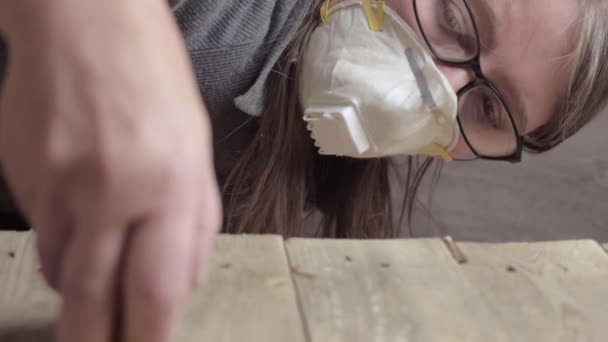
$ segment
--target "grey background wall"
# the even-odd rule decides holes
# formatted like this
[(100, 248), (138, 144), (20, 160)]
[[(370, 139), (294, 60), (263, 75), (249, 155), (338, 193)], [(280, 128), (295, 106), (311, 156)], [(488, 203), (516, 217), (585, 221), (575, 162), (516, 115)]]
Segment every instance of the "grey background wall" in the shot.
[(419, 211), (415, 218), (413, 233), (416, 237), (448, 233), (461, 240), (487, 241), (517, 241), (591, 238), (608, 242), (608, 113), (604, 113), (574, 137), (553, 151), (539, 156), (526, 155), (523, 164), (513, 165), (502, 163), (477, 161), (452, 163), (446, 166), (435, 189), (430, 214)]

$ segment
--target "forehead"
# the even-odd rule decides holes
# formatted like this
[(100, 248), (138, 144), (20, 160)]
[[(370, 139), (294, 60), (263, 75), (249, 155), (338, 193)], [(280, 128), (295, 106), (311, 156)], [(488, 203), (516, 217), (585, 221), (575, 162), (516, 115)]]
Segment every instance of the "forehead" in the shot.
[[(579, 2), (571, 0), (468, 0), (478, 22), (482, 44), (482, 67), (488, 78), (493, 81), (506, 98), (513, 111), (515, 116), (521, 116), (525, 126), (521, 133), (528, 133), (546, 123), (556, 111), (559, 101), (565, 94), (572, 65), (571, 57)], [(496, 37), (496, 45), (484, 48), (484, 34), (483, 30), (494, 30)], [(515, 103), (521, 103), (526, 114), (525, 119)], [(483, 10), (484, 6), (492, 10), (493, 16)], [(494, 23), (488, 22), (489, 17)]]

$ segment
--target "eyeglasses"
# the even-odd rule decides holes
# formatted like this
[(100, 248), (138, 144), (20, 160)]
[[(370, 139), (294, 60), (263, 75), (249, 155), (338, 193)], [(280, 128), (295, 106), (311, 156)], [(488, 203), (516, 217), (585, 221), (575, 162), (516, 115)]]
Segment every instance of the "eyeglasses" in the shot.
[(477, 159), (502, 160), (515, 163), (520, 162), (523, 148), (523, 139), (520, 135), (512, 114), (497, 88), (482, 74), (480, 58), (480, 40), (477, 26), (467, 0), (413, 0), (416, 19), (423, 37), (435, 58), (446, 65), (463, 68), (471, 68), (475, 75), (475, 79), (458, 91), (458, 124), (469, 151), (469, 158), (463, 159)]

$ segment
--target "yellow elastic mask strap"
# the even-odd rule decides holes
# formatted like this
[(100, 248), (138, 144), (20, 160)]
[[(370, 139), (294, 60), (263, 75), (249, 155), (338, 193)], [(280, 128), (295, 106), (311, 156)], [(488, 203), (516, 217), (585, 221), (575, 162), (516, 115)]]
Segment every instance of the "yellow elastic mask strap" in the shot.
[(362, 0), (362, 6), (366, 16), (369, 24), (370, 30), (374, 32), (378, 32), (382, 29), (384, 21), (385, 11), (384, 7), (386, 2), (383, 0), (377, 0), (376, 3), (377, 5), (375, 10), (372, 4), (372, 0)]
[(441, 157), (445, 162), (449, 162), (453, 161), (453, 158), (452, 158), (447, 150), (439, 144), (435, 143), (433, 143), (421, 149), (419, 153), (421, 154), (430, 156), (431, 155), (437, 155)]
[(322, 5), (320, 11), (321, 20), (323, 24), (327, 24), (329, 20), (330, 12), (332, 7), (333, 0), (326, 0)]

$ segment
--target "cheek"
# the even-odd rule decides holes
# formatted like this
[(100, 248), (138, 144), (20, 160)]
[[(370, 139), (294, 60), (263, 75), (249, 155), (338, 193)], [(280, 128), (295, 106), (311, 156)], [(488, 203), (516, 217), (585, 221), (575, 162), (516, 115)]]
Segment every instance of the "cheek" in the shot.
[(462, 135), (461, 135), (457, 144), (454, 149), (450, 152), (450, 155), (456, 160), (467, 160), (474, 159), (475, 157), (474, 153), (471, 151)]
[(453, 158), (457, 160), (460, 159), (468, 159), (468, 157), (471, 157), (471, 151), (467, 146), (466, 141), (465, 143), (464, 139), (460, 139), (460, 140), (454, 149), (450, 154)]

